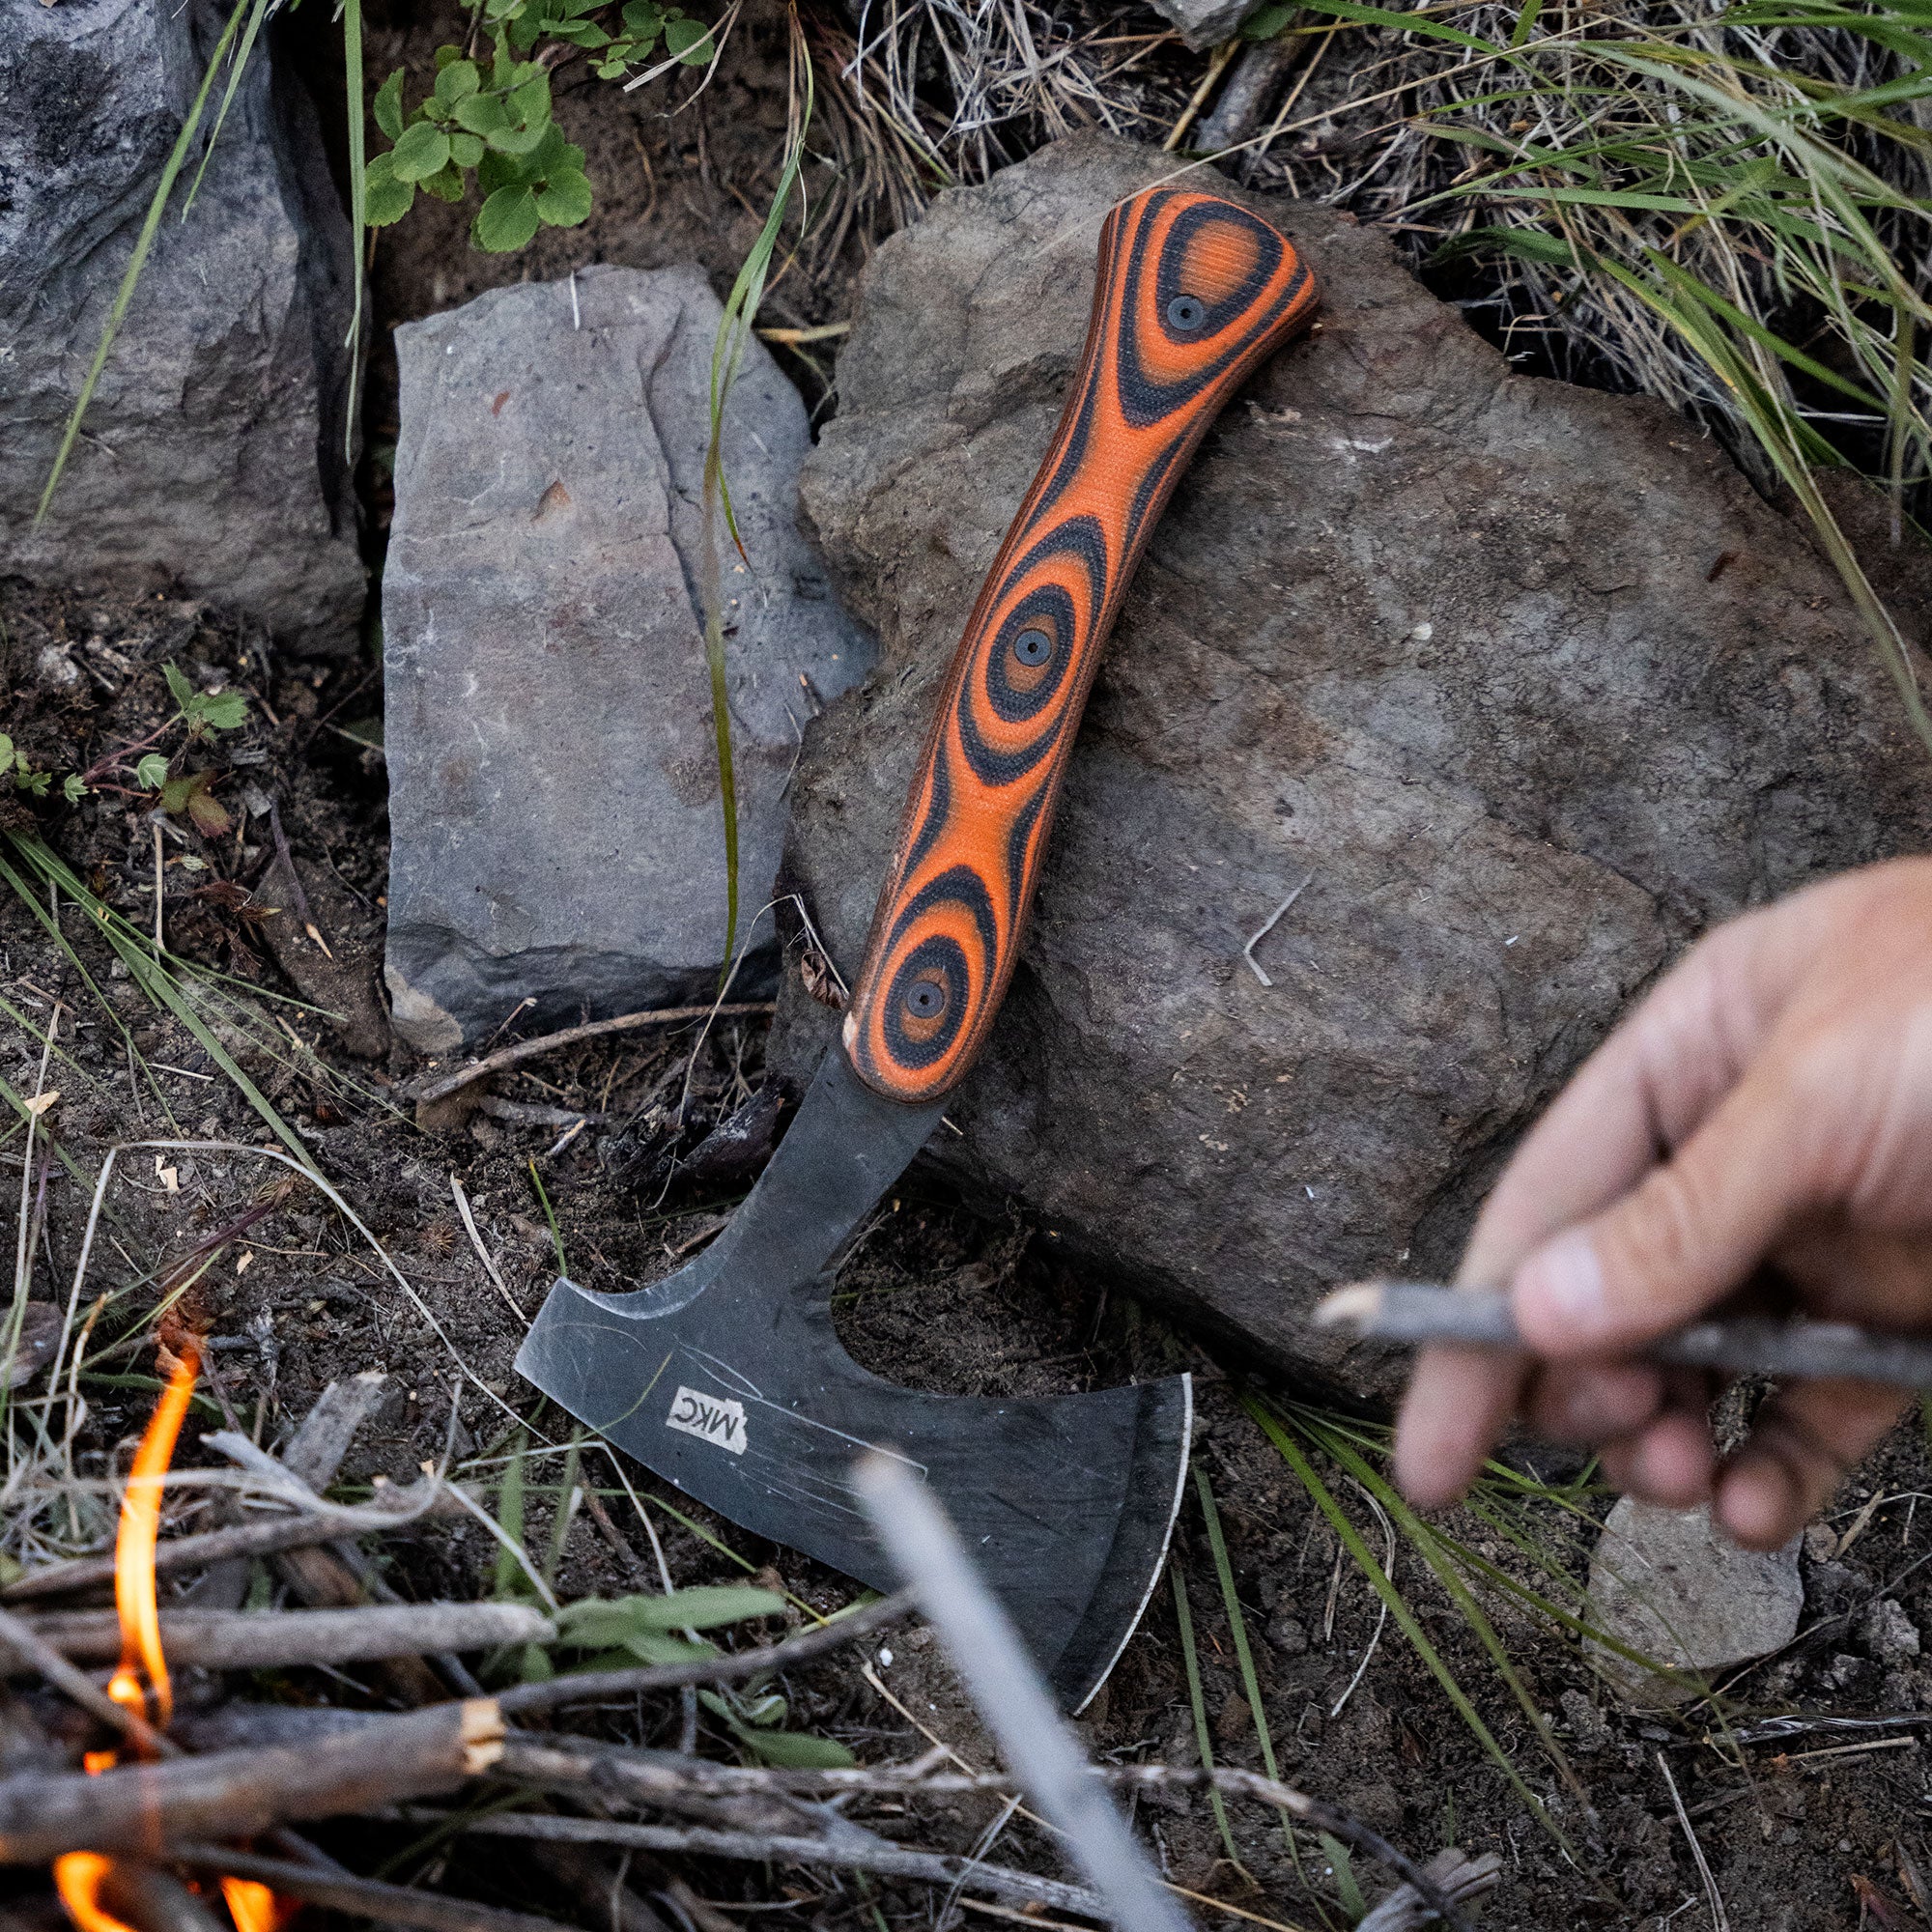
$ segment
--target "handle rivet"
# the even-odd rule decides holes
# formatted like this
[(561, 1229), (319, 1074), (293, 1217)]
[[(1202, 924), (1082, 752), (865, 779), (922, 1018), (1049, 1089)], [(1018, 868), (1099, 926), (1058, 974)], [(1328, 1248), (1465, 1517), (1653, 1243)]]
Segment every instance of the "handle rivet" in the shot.
[(1036, 667), (1046, 662), (1052, 651), (1052, 640), (1045, 632), (1037, 628), (1031, 628), (1022, 632), (1014, 639), (1012, 648), (1021, 663), (1030, 667)]
[(1182, 293), (1171, 299), (1166, 308), (1166, 319), (1170, 327), (1178, 331), (1189, 333), (1199, 329), (1205, 322), (1207, 313), (1206, 306), (1199, 298)]
[(931, 980), (922, 979), (913, 982), (904, 992), (902, 1004), (909, 1016), (922, 1021), (933, 1019), (942, 1011), (946, 1004), (945, 989)]

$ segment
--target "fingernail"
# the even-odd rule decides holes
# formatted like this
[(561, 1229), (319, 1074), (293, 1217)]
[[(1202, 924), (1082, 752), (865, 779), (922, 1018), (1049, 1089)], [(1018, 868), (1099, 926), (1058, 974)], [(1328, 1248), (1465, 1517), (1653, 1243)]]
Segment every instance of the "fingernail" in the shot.
[(1603, 1270), (1587, 1235), (1574, 1230), (1553, 1238), (1520, 1266), (1515, 1280), (1515, 1309), (1524, 1339), (1534, 1346), (1558, 1345), (1585, 1339), (1605, 1325), (1606, 1314)]

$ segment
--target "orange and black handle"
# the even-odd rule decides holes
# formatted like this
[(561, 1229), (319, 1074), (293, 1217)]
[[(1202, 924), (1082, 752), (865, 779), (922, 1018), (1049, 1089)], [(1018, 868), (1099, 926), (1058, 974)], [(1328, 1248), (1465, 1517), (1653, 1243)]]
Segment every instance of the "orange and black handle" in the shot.
[(1153, 187), (1117, 207), (1102, 229), (1095, 294), (1083, 355), (1052, 444), (980, 592), (938, 703), (844, 1026), (844, 1043), (860, 1078), (880, 1094), (909, 1102), (933, 1102), (963, 1077), (991, 1027), (1009, 981), (1066, 763), (1101, 649), (1165, 503), (1208, 425), (1254, 365), (1309, 321), (1318, 300), (1315, 279), (1285, 236), (1244, 209), (1207, 193)]

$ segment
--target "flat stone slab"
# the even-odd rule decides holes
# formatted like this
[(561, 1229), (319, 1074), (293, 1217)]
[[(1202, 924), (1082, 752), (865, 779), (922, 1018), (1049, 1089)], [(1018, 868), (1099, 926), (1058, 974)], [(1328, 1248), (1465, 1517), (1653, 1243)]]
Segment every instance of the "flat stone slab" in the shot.
[[(1757, 497), (1719, 446), (1654, 402), (1525, 377), (1400, 267), (1386, 239), (1319, 206), (1237, 195), (1294, 237), (1326, 287), (1319, 332), (1274, 356), (1226, 411), (1179, 486), (1102, 658), (1006, 1009), (928, 1151), (973, 1190), (1023, 1203), (1055, 1251), (1080, 1255), (1228, 1347), (1232, 1357), (1380, 1396), (1401, 1385), (1406, 1356), (1307, 1327), (1306, 1310), (1331, 1285), (1391, 1271), (1442, 1279), (1506, 1148), (1649, 981), (1707, 924), (1831, 869), (1932, 842), (1932, 768), (1839, 582), (1805, 533)], [(1170, 158), (1098, 134), (1054, 145), (978, 188), (949, 192), (872, 258), (838, 372), (839, 408), (806, 465), (803, 498), (849, 607), (881, 637), (880, 673), (811, 726), (796, 782), (787, 871), (850, 984), (937, 690), (980, 580), (1049, 443), (1085, 332), (1099, 225), (1110, 205), (1170, 174)], [(802, 1080), (838, 1026), (788, 974), (773, 1053), (781, 1071)]]
[[(1661, 1666), (1705, 1677), (1777, 1650), (1795, 1635), (1804, 1599), (1799, 1569), (1800, 1536), (1771, 1554), (1741, 1549), (1714, 1527), (1707, 1508), (1672, 1511), (1625, 1496), (1611, 1509), (1593, 1556), (1588, 1587), (1592, 1620), (1599, 1629)], [(1658, 1675), (1594, 1640), (1585, 1643), (1588, 1658), (1628, 1702), (1644, 1707), (1671, 1707), (1696, 1693), (1693, 1688)]]
[[(418, 1050), (440, 1053), (491, 1033), (526, 1000), (520, 1024), (560, 1023), (707, 996), (724, 957), (728, 871), (699, 589), (704, 578), (701, 490), (719, 304), (700, 270), (595, 268), (568, 282), (510, 286), (397, 332), (402, 385), (395, 510), (384, 592), (392, 864), (385, 974), (398, 1028)], [(785, 789), (810, 712), (854, 683), (872, 661), (871, 645), (846, 619), (796, 522), (797, 475), (810, 440), (802, 399), (753, 340), (724, 413), (724, 461), (746, 557), (719, 524), (740, 852), (740, 945), (769, 900), (782, 838)], [(768, 912), (758, 927), (768, 963), (773, 926)]]

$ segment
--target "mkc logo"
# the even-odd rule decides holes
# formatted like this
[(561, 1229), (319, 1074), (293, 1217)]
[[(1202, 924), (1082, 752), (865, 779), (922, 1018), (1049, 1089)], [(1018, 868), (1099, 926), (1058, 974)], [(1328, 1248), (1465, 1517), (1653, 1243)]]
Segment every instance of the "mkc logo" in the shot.
[(688, 1434), (740, 1456), (748, 1447), (746, 1413), (741, 1402), (705, 1395), (682, 1385), (676, 1390), (667, 1423), (668, 1428)]

